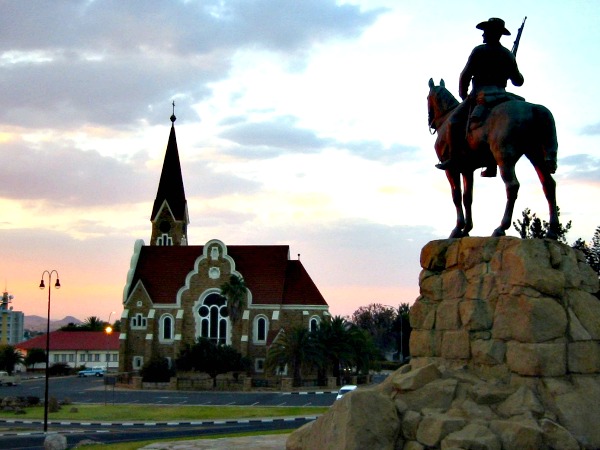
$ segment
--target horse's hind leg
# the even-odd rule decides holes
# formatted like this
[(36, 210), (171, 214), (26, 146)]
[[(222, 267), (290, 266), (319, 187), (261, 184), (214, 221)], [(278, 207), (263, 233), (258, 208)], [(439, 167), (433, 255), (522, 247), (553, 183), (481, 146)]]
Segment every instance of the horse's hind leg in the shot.
[(547, 200), (549, 208), (549, 227), (545, 237), (556, 240), (558, 237), (558, 232), (560, 228), (556, 199), (556, 183), (552, 176), (546, 162), (543, 167), (539, 165), (534, 166), (543, 188), (543, 190)]
[(515, 204), (520, 186), (520, 184), (516, 176), (514, 164), (504, 164), (500, 166), (501, 176), (505, 184), (507, 200), (504, 214), (500, 226), (493, 231), (493, 236), (504, 236), (506, 230), (510, 227)]

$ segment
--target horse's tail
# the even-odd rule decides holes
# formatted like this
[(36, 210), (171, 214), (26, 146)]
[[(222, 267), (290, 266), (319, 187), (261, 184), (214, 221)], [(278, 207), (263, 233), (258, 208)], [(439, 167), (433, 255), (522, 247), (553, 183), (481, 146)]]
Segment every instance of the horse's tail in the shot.
[(555, 173), (557, 166), (557, 156), (558, 146), (555, 122), (552, 114), (549, 109), (541, 105), (535, 105), (533, 109), (534, 118), (541, 142), (540, 141), (544, 155), (544, 161), (551, 173)]

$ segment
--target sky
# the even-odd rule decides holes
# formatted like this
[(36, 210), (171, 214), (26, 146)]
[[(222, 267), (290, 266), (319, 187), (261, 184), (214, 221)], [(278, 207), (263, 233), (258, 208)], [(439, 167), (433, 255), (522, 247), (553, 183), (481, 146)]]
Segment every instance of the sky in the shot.
[[(392, 305), (414, 302), (418, 295), (419, 253), (427, 242), (448, 237), (456, 218), (445, 173), (435, 168), (434, 139), (427, 126), (428, 79), (443, 80), (458, 98), (458, 77), (473, 47), (481, 43), (481, 31), (474, 26), (491, 17), (502, 17), (512, 34), (501, 41), (509, 50), (524, 16), (528, 16), (517, 59), (526, 84), (508, 89), (553, 111), (559, 141), (557, 191), (562, 222), (572, 221), (569, 243), (580, 237), (589, 241), (600, 222), (600, 128), (598, 60), (600, 2), (593, 0), (418, 1), (376, 0), (261, 0), (145, 1), (58, 0), (51, 2), (0, 2), (0, 241), (0, 281), (14, 297), (12, 307), (29, 315), (47, 316), (47, 291), (37, 289), (44, 270), (58, 270), (62, 288), (52, 291), (51, 317), (114, 318), (122, 312), (123, 290), (135, 240), (149, 241), (151, 212), (170, 129), (171, 103), (175, 101), (175, 125), (190, 217), (189, 244), (202, 245), (215, 237), (228, 245), (289, 245), (291, 258), (299, 258), (327, 300), (332, 314), (344, 316), (369, 303)], [(506, 195), (500, 178), (484, 179), (476, 176), (473, 236), (488, 236), (500, 223)], [(516, 167), (521, 186), (513, 220), (527, 207), (547, 220), (547, 204), (532, 166), (524, 157)]]

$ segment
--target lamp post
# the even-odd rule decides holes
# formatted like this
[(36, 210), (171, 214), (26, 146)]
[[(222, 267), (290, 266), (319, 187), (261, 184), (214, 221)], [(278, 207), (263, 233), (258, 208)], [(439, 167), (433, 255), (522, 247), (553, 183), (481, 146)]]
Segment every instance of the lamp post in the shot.
[(115, 311), (111, 311), (109, 315), (108, 321), (108, 325), (105, 327), (106, 339), (106, 346), (107, 350), (106, 355), (106, 371), (108, 375), (109, 367), (109, 345), (110, 343), (109, 338), (113, 330), (110, 320)]
[(42, 276), (39, 288), (43, 290), (45, 287), (44, 280), (44, 276), (48, 275), (48, 298), (47, 315), (46, 350), (45, 384), (44, 403), (44, 433), (46, 433), (48, 428), (48, 404), (49, 382), (49, 362), (50, 340), (50, 311), (51, 301), (52, 275), (56, 274), (56, 281), (54, 285), (55, 289), (59, 289), (61, 287), (59, 279), (59, 273), (55, 270), (43, 270)]
[(106, 372), (108, 375), (109, 367), (109, 363), (110, 357), (109, 359), (110, 335), (111, 335), (113, 330), (111, 326), (109, 325), (105, 327), (106, 339)]

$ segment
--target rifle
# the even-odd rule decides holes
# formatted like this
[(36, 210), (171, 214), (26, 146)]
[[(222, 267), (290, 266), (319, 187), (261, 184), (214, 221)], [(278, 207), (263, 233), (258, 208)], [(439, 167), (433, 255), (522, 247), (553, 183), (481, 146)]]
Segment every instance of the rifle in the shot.
[(511, 51), (516, 58), (516, 56), (517, 52), (522, 33), (525, 25), (525, 22), (527, 18), (527, 16), (524, 17), (521, 27), (518, 30), (517, 35), (515, 40)]

